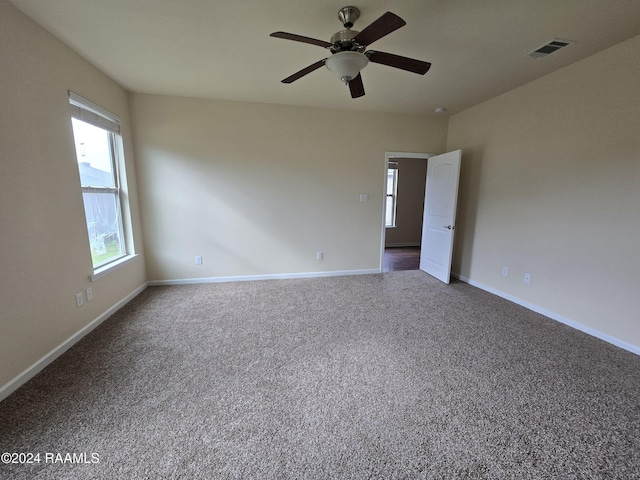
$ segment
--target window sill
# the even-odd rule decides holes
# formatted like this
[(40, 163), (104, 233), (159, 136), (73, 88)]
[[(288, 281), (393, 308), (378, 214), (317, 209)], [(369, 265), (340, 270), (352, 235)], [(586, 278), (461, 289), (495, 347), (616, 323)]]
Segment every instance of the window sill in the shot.
[(139, 256), (139, 254), (131, 254), (133, 255), (128, 255), (116, 261), (104, 266), (97, 268), (92, 275), (89, 276), (90, 281), (93, 282), (102, 277), (118, 269), (123, 266), (128, 264), (136, 260)]

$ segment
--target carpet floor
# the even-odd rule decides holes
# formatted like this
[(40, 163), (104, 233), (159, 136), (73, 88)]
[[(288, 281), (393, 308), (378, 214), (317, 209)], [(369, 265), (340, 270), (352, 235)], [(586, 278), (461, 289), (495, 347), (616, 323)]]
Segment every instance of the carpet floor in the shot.
[(418, 270), (373, 275), (159, 287), (150, 287), (0, 404), (0, 452), (39, 452), (41, 461), (28, 464), (0, 464), (0, 479), (227, 479), (362, 479), (640, 479), (640, 357), (461, 282), (444, 285)]

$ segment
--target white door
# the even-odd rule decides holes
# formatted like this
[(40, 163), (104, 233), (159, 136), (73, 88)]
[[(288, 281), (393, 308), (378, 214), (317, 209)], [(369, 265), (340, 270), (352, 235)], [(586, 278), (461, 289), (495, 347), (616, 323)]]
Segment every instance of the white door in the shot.
[(428, 158), (423, 225), (420, 261), (420, 269), (447, 284), (450, 282), (450, 275), (452, 259), (456, 211), (461, 155), (461, 150), (455, 151)]

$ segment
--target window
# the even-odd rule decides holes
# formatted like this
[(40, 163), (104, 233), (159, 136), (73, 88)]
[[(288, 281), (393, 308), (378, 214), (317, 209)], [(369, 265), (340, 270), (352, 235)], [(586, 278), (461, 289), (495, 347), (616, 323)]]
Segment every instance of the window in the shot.
[(74, 139), (88, 234), (94, 271), (127, 256), (123, 227), (119, 171), (122, 143), (119, 118), (69, 91)]
[(388, 165), (387, 176), (387, 191), (386, 204), (385, 227), (395, 227), (396, 225), (397, 188), (398, 180), (398, 163), (390, 161)]

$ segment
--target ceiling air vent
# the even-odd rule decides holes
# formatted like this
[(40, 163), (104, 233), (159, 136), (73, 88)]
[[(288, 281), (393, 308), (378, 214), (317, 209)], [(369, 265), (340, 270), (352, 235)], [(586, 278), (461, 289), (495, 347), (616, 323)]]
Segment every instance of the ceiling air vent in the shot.
[(573, 41), (557, 39), (554, 39), (526, 55), (536, 59), (540, 58), (544, 58), (561, 49), (575, 42)]

